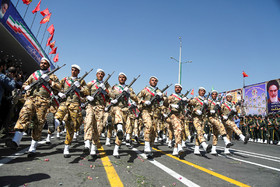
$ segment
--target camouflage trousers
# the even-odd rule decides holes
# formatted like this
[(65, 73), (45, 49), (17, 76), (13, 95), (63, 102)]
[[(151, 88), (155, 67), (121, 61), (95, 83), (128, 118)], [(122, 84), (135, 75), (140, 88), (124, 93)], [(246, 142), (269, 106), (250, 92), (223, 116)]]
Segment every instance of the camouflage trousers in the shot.
[(182, 140), (185, 141), (186, 141), (187, 137), (190, 136), (189, 125), (189, 123), (184, 120), (182, 120)]
[(134, 134), (138, 137), (140, 136), (140, 134), (143, 124), (141, 119), (135, 119), (134, 122), (134, 126), (133, 130)]
[(225, 126), (227, 134), (227, 137), (230, 141), (232, 138), (232, 133), (235, 132), (237, 136), (238, 134), (238, 137), (241, 133), (242, 135), (242, 133), (233, 120), (227, 119), (229, 120), (223, 121), (223, 123)]
[(147, 110), (143, 110), (142, 113), (142, 119), (145, 127), (144, 136), (144, 141), (149, 142), (150, 142), (151, 145), (153, 145), (156, 135), (156, 127), (157, 127), (156, 125), (157, 117), (150, 115), (148, 111)]
[(171, 125), (172, 125), (174, 131), (175, 141), (175, 147), (179, 146), (177, 145), (180, 144), (182, 143), (182, 128), (183, 124), (182, 121), (179, 116), (178, 116), (174, 114), (173, 113), (170, 117), (171, 121)]
[[(66, 126), (66, 131), (67, 131), (66, 135), (65, 144), (67, 145), (71, 144), (75, 130), (79, 128), (81, 124), (81, 116), (82, 116), (80, 108), (80, 104), (78, 102), (72, 103), (62, 103), (59, 107), (57, 112), (55, 115), (55, 119), (58, 119), (61, 123), (64, 119)], [(68, 116), (67, 120), (65, 120), (65, 115), (69, 115)]]
[(194, 117), (193, 118), (193, 124), (196, 130), (197, 136), (196, 134), (196, 138), (195, 145), (200, 145), (201, 143), (206, 141), (203, 135), (204, 131), (202, 128), (203, 122), (203, 118), (200, 116), (196, 116)]
[(101, 105), (93, 106), (90, 104), (86, 106), (86, 113), (84, 129), (84, 140), (91, 140), (94, 145), (97, 145), (99, 142), (99, 137), (103, 129), (104, 123), (103, 118), (104, 120), (104, 106)]
[[(122, 108), (121, 108), (117, 106), (116, 106), (112, 108), (111, 113), (113, 120), (112, 119), (115, 129), (117, 126), (115, 125), (119, 124), (122, 124), (123, 132), (125, 132), (126, 124), (127, 115), (123, 112)], [(122, 142), (123, 141), (119, 139), (117, 135), (116, 137), (115, 144), (120, 146)]]
[(223, 136), (224, 135), (226, 135), (226, 130), (224, 126), (220, 120), (219, 118), (210, 116), (209, 119), (208, 117), (210, 123), (212, 124), (213, 128), (213, 144), (214, 146), (217, 145), (218, 140), (218, 136), (219, 134)]
[(47, 111), (49, 107), (49, 99), (43, 98), (39, 96), (36, 96), (32, 97), (28, 97), (24, 105), (19, 114), (19, 118), (14, 128), (16, 130), (27, 130), (32, 121), (33, 126), (32, 131), (32, 139), (36, 141), (39, 141), (41, 137), (42, 130), (45, 124)]

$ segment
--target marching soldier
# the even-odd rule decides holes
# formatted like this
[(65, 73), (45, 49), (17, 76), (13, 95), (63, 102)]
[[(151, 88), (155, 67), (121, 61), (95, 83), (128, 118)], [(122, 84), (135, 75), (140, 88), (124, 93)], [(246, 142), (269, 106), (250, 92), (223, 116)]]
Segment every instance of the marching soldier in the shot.
[(175, 84), (175, 93), (171, 94), (168, 98), (168, 102), (171, 114), (170, 118), (171, 120), (171, 124), (173, 128), (175, 137), (175, 144), (174, 146), (172, 155), (181, 157), (184, 151), (182, 147), (182, 130), (184, 123), (183, 124), (184, 115), (184, 111), (185, 107), (183, 102), (187, 102), (188, 99), (181, 93), (182, 87), (180, 84)]
[[(99, 144), (99, 137), (104, 127), (104, 116), (105, 110), (104, 112), (105, 107), (109, 100), (109, 95), (111, 88), (108, 82), (104, 83), (103, 79), (105, 75), (105, 71), (101, 69), (97, 69), (96, 74), (96, 79), (93, 80), (88, 83), (87, 84), (89, 91), (89, 95), (86, 97), (89, 102), (89, 103), (86, 108), (86, 114), (84, 128), (84, 138), (85, 144), (84, 153), (89, 154), (94, 158), (96, 158), (97, 154), (96, 153), (97, 148), (97, 144)], [(95, 97), (91, 96), (95, 93), (97, 93)], [(97, 91), (100, 90), (100, 92)]]
[(144, 150), (145, 153), (149, 159), (153, 158), (151, 147), (153, 144), (155, 139), (156, 133), (156, 122), (160, 116), (159, 102), (161, 101), (157, 100), (153, 102), (152, 104), (150, 100), (155, 96), (159, 96), (157, 97), (161, 99), (160, 100), (164, 99), (162, 92), (156, 87), (158, 82), (158, 78), (154, 76), (150, 76), (149, 82), (150, 86), (146, 87), (142, 90), (140, 92), (138, 95), (139, 103), (142, 104), (142, 118), (145, 128), (144, 135), (144, 139), (145, 143)]
[[(110, 96), (112, 97), (111, 104), (113, 104), (111, 111), (111, 113), (114, 123), (115, 128), (117, 132), (113, 154), (114, 158), (120, 158), (119, 152), (119, 148), (121, 145), (123, 138), (125, 125), (126, 125), (127, 116), (128, 108), (129, 104), (135, 104), (133, 103), (129, 103), (129, 99), (131, 98), (134, 102), (138, 102), (138, 99), (132, 88), (125, 84), (127, 77), (122, 71), (118, 76), (119, 84), (113, 85)], [(127, 134), (126, 135), (126, 141), (130, 141), (132, 133), (132, 123), (129, 123), (129, 126), (126, 126), (127, 130), (129, 130)], [(124, 95), (118, 99), (120, 100), (117, 99), (120, 95), (120, 94)]]
[[(236, 109), (236, 106), (231, 102), (232, 100), (232, 95), (229, 93), (226, 94), (226, 99), (225, 103), (222, 104), (221, 109), (222, 121), (226, 129), (228, 139), (231, 140), (233, 130), (238, 137), (243, 141), (244, 141), (244, 144), (247, 144), (249, 139), (249, 137), (248, 135), (245, 137), (235, 123), (233, 119), (234, 115), (235, 115), (239, 108), (239, 106), (238, 104)], [(224, 153), (226, 154), (230, 154), (229, 148), (227, 147), (226, 146)]]
[(224, 126), (221, 122), (219, 118), (219, 114), (218, 114), (220, 110), (220, 102), (217, 101), (217, 97), (218, 93), (216, 90), (213, 90), (211, 94), (211, 98), (213, 99), (209, 99), (209, 107), (208, 105), (209, 111), (209, 118), (208, 116), (209, 121), (213, 126), (213, 144), (211, 152), (211, 154), (216, 155), (217, 155), (216, 148), (216, 147), (218, 140), (218, 135), (219, 133), (222, 137), (224, 141), (226, 148), (228, 148), (233, 145), (227, 137), (226, 131)]
[[(36, 119), (33, 121), (32, 138), (31, 145), (28, 151), (28, 157), (32, 157), (35, 156), (37, 144), (41, 137), (41, 133), (44, 125), (45, 125), (47, 111), (49, 107), (50, 103), (50, 99), (52, 90), (58, 91), (62, 88), (56, 75), (52, 74), (50, 76), (48, 75), (50, 64), (49, 60), (46, 58), (42, 58), (40, 62), (40, 70), (35, 71), (26, 81), (23, 85), (24, 90), (26, 90), (28, 95), (24, 105), (20, 112), (18, 120), (14, 128), (15, 130), (15, 134), (12, 140), (7, 140), (6, 146), (15, 149), (19, 146), (24, 132), (28, 127), (32, 119)], [(36, 89), (32, 88), (30, 85), (39, 79), (43, 79), (45, 83), (43, 85), (39, 85)]]
[(204, 105), (208, 106), (208, 101), (204, 96), (206, 92), (205, 88), (201, 87), (200, 87), (198, 91), (199, 96), (194, 98), (190, 100), (189, 105), (194, 107), (193, 108), (192, 116), (193, 118), (193, 124), (196, 130), (197, 136), (196, 134), (196, 138), (194, 154), (199, 155), (200, 155), (199, 146), (201, 145), (206, 152), (208, 153), (211, 151), (212, 145), (210, 144), (208, 145), (203, 135), (204, 132), (202, 128), (203, 118), (203, 112), (202, 110)]
[[(64, 152), (63, 153), (65, 158), (69, 158), (71, 156), (69, 152), (69, 147), (72, 141), (74, 134), (75, 127), (76, 128), (80, 126), (80, 122), (79, 118), (82, 114), (80, 108), (82, 96), (87, 94), (88, 90), (86, 84), (84, 80), (79, 81), (78, 74), (80, 73), (81, 69), (78, 65), (75, 64), (71, 66), (71, 77), (67, 77), (63, 78), (60, 82), (62, 87), (60, 94), (59, 92), (58, 94), (60, 98), (65, 100), (65, 101), (61, 103), (56, 114), (55, 115), (55, 126), (59, 126), (66, 115), (68, 114), (68, 118), (65, 122), (66, 126), (66, 135)], [(66, 95), (62, 92), (65, 92), (70, 88), (73, 83), (77, 88), (74, 92), (75, 94)]]

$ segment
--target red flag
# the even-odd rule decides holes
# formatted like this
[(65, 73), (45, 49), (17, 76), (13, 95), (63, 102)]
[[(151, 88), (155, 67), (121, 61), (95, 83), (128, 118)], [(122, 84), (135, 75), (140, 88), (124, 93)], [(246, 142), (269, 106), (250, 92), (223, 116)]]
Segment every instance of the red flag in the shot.
[(248, 77), (248, 76), (243, 70), (242, 75), (243, 73), (243, 79), (244, 77)]
[(49, 43), (51, 44), (49, 45), (51, 49), (53, 49), (55, 45), (55, 41), (51, 42), (53, 43)]
[(51, 14), (52, 13), (49, 14), (41, 20), (40, 24), (45, 24), (43, 23), (49, 22)]
[(49, 10), (48, 9), (47, 7), (46, 9), (40, 12), (41, 13), (43, 17), (50, 14)]
[(35, 8), (32, 12), (33, 14), (41, 10), (40, 9), (41, 0), (40, 0), (36, 7)]
[(46, 45), (49, 46), (51, 41), (52, 41), (54, 35), (52, 35), (48, 38), (47, 43)]
[(24, 4), (29, 5), (32, 1), (33, 0), (22, 0)]
[(53, 49), (52, 50), (49, 54), (49, 55), (52, 54), (56, 54), (57, 47)]
[(46, 30), (52, 35), (53, 35), (55, 30), (53, 24)]
[(192, 95), (194, 95), (194, 89), (192, 89), (191, 94)]
[(57, 62), (58, 60), (58, 56), (59, 58), (58, 52), (55, 57), (53, 59), (54, 62)]

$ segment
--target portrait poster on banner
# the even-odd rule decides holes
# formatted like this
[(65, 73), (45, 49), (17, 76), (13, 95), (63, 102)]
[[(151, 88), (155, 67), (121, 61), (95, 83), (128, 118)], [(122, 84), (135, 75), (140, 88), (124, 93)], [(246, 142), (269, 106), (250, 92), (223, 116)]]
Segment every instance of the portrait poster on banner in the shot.
[(273, 80), (266, 82), (267, 100), (267, 104), (268, 114), (273, 113), (275, 113), (280, 112), (280, 93), (279, 89), (280, 79), (275, 79), (277, 80)]
[(246, 115), (250, 115), (248, 114), (254, 115), (254, 114), (266, 116), (266, 83), (264, 82), (265, 83), (261, 83), (253, 85), (246, 86), (244, 89), (245, 94), (243, 95), (245, 96), (244, 101), (244, 106)]

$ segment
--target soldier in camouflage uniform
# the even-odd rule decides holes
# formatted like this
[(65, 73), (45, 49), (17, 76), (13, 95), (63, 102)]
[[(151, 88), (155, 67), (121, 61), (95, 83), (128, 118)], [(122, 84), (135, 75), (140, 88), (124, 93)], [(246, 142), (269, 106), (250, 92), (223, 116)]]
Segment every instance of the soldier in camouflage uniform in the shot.
[[(105, 74), (104, 70), (100, 69), (97, 69), (96, 76), (97, 77), (95, 80), (91, 81), (87, 84), (89, 91), (89, 96), (87, 96), (87, 101), (88, 99), (89, 103), (86, 108), (86, 114), (84, 128), (84, 136), (85, 144), (84, 153), (89, 154), (93, 157), (96, 158), (97, 154), (96, 153), (97, 148), (97, 144), (99, 144), (99, 137), (104, 127), (104, 115), (105, 111), (104, 110), (106, 105), (109, 101), (110, 94), (111, 88), (109, 84), (109, 83), (104, 84), (103, 77), (104, 79)], [(90, 95), (92, 95), (100, 88), (101, 88), (102, 92), (95, 97), (97, 98), (94, 98)], [(92, 141), (92, 144), (89, 143)]]
[[(53, 90), (59, 91), (62, 88), (56, 75), (53, 74), (49, 76), (48, 75), (50, 64), (49, 60), (45, 58), (42, 58), (40, 64), (40, 70), (35, 71), (26, 81), (23, 85), (23, 87), (27, 92), (27, 97), (24, 105), (20, 112), (18, 120), (14, 128), (15, 130), (15, 134), (12, 140), (7, 140), (6, 146), (16, 149), (20, 144), (23, 135), (23, 131), (27, 130), (30, 123), (33, 119), (32, 140), (31, 145), (28, 151), (28, 157), (32, 157), (35, 156), (36, 148), (39, 140), (40, 140), (43, 127), (45, 124), (47, 111), (50, 105), (50, 99), (52, 91)], [(39, 79), (40, 78), (47, 82), (46, 86), (41, 86), (40, 88), (36, 89), (30, 87), (30, 84), (34, 82)]]
[(209, 153), (211, 150), (212, 146), (211, 144), (207, 144), (205, 139), (203, 135), (204, 131), (203, 132), (202, 126), (204, 118), (204, 114), (203, 114), (202, 110), (204, 103), (208, 106), (208, 102), (206, 98), (204, 96), (206, 92), (205, 88), (201, 87), (200, 87), (198, 91), (199, 96), (194, 98), (190, 100), (189, 105), (193, 107), (192, 118), (193, 116), (193, 124), (196, 130), (197, 135), (196, 136), (195, 148), (194, 153), (196, 155), (200, 155), (199, 146), (201, 145), (206, 152)]
[(261, 143), (267, 143), (266, 139), (267, 129), (265, 121), (262, 119), (262, 115), (258, 115), (258, 117), (257, 122), (259, 126), (261, 139)]
[(233, 145), (227, 137), (226, 131), (224, 126), (221, 122), (219, 117), (220, 107), (220, 102), (217, 101), (217, 97), (218, 93), (216, 90), (213, 90), (211, 94), (211, 99), (208, 100), (209, 106), (208, 104), (209, 113), (208, 118), (213, 127), (213, 144), (211, 152), (211, 154), (216, 155), (217, 155), (216, 148), (216, 147), (218, 140), (218, 135), (220, 134), (222, 137), (224, 141), (226, 148), (228, 148)]
[[(172, 127), (173, 127), (175, 139), (175, 144), (174, 146), (172, 155), (181, 157), (180, 156), (183, 154), (184, 151), (182, 147), (182, 130), (183, 126), (184, 112), (185, 106), (184, 106), (183, 102), (187, 102), (188, 99), (181, 93), (182, 87), (180, 84), (175, 84), (175, 93), (171, 94), (168, 98), (168, 102), (171, 114), (170, 117)], [(179, 103), (183, 103), (182, 104), (179, 105)]]
[(164, 99), (162, 92), (156, 87), (158, 82), (158, 81), (157, 77), (153, 76), (151, 76), (149, 82), (150, 86), (146, 87), (142, 90), (140, 92), (138, 95), (138, 100), (141, 105), (142, 103), (142, 118), (145, 128), (144, 135), (144, 139), (145, 143), (144, 150), (148, 158), (153, 158), (151, 147), (153, 144), (155, 139), (156, 133), (156, 123), (160, 116), (159, 101), (155, 101), (152, 104), (150, 100), (152, 97), (157, 95), (159, 98)]
[[(128, 131), (127, 130), (126, 139), (128, 141), (130, 141), (132, 133), (132, 123), (130, 123), (126, 124), (127, 117), (128, 107), (130, 104), (134, 104), (138, 102), (138, 99), (136, 95), (131, 87), (129, 88), (125, 83), (127, 79), (126, 75), (122, 72), (120, 72), (118, 78), (119, 82), (120, 83), (113, 86), (110, 95), (112, 99), (111, 102), (114, 106), (111, 107), (111, 113), (116, 131), (117, 131), (117, 137), (116, 135), (115, 145), (113, 153), (114, 158), (120, 158), (119, 152), (119, 148), (122, 142), (124, 133), (124, 129), (125, 125), (127, 125), (126, 127)], [(129, 94), (129, 97), (125, 96), (120, 99), (119, 101), (116, 99), (121, 93), (125, 92)], [(130, 97), (134, 102), (133, 103), (129, 103), (129, 102)]]
[[(231, 102), (232, 100), (232, 96), (229, 92), (227, 95), (226, 93), (226, 99), (225, 103), (222, 104), (221, 109), (222, 121), (226, 129), (228, 139), (231, 140), (233, 130), (238, 137), (243, 141), (244, 141), (244, 144), (247, 144), (249, 137), (248, 135), (245, 137), (235, 123), (233, 119), (234, 115), (235, 114), (236, 114), (239, 108), (239, 105), (237, 105), (237, 107)], [(226, 147), (224, 153), (226, 154), (230, 154), (229, 148)]]
[[(80, 108), (82, 97), (88, 93), (88, 90), (86, 84), (84, 80), (80, 81), (79, 82), (78, 73), (79, 75), (81, 68), (77, 65), (75, 64), (71, 66), (71, 77), (66, 77), (64, 78), (60, 81), (62, 88), (60, 93), (58, 93), (59, 97), (65, 101), (60, 104), (60, 105), (56, 114), (55, 115), (55, 122), (56, 126), (59, 126), (66, 115), (68, 114), (68, 118), (69, 119), (65, 120), (66, 126), (66, 135), (64, 152), (63, 153), (65, 158), (69, 158), (71, 156), (69, 152), (69, 147), (72, 141), (74, 134), (75, 129), (81, 125), (80, 116), (82, 115), (81, 112)], [(65, 92), (70, 88), (73, 83), (78, 89), (75, 90), (73, 95), (66, 95), (62, 92)]]

